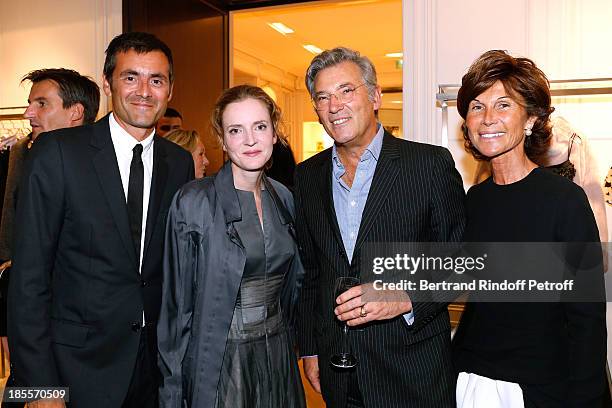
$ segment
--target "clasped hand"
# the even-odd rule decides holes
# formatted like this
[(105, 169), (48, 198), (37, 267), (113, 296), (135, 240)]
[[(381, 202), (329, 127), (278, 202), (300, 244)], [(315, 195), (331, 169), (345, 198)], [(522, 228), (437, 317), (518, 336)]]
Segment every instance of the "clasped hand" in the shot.
[(338, 306), (333, 310), (339, 320), (345, 321), (348, 326), (355, 326), (377, 320), (386, 320), (391, 319), (409, 312), (412, 310), (412, 303), (407, 293), (403, 291), (387, 290), (376, 290), (371, 283), (366, 283), (350, 288), (335, 299)]

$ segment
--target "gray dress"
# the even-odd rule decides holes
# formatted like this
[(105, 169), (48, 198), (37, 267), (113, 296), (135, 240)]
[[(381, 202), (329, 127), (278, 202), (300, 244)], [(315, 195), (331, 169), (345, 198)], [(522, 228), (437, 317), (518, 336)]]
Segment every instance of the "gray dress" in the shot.
[(250, 408), (269, 408), (273, 407), (298, 408), (305, 407), (304, 395), (296, 359), (280, 304), (281, 291), (285, 277), (296, 254), (292, 238), (281, 223), (274, 201), (266, 190), (262, 191), (262, 207), (263, 229), (258, 216), (253, 193), (237, 190), (243, 220), (233, 223), (245, 248), (246, 261), (229, 331), (218, 386), (215, 407)]

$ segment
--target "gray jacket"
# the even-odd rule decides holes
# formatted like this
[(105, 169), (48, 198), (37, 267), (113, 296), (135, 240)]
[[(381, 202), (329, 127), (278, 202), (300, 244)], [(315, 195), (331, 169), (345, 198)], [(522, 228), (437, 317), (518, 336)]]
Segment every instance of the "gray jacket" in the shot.
[[(217, 175), (188, 183), (175, 196), (169, 211), (166, 232), (162, 302), (158, 326), (159, 363), (163, 378), (160, 393), (160, 407), (168, 408), (195, 407), (213, 407), (228, 333), (246, 259), (243, 246), (233, 223), (241, 219), (241, 212), (233, 181), (231, 167), (228, 161)], [(303, 276), (303, 271), (296, 245), (296, 256), (285, 279), (281, 300), (284, 316), (291, 328), (297, 297)], [(264, 176), (264, 184), (272, 196), (282, 222), (294, 237), (293, 218), (294, 208), (291, 193), (282, 184)]]

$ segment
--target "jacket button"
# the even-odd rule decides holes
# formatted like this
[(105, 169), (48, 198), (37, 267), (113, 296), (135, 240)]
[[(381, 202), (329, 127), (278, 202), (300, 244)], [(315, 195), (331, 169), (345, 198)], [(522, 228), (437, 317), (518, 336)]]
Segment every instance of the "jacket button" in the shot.
[(141, 324), (139, 323), (132, 323), (131, 327), (132, 331), (137, 332), (141, 329)]
[(147, 286), (147, 282), (143, 279), (142, 281), (141, 279), (141, 287), (143, 287)]

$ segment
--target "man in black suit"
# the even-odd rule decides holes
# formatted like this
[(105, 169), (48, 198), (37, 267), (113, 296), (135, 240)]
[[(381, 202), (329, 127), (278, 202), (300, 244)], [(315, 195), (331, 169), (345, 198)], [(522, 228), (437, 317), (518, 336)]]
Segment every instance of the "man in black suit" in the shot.
[[(0, 272), (3, 276), (0, 280), (0, 339), (3, 347), (7, 347), (6, 328), (6, 294), (10, 271), (16, 196), (24, 165), (30, 148), (40, 133), (61, 128), (73, 127), (94, 123), (99, 109), (100, 93), (98, 85), (91, 79), (73, 70), (61, 68), (50, 68), (31, 71), (22, 79), (22, 83), (28, 81), (32, 83), (28, 99), (28, 106), (23, 115), (30, 123), (32, 130), (28, 136), (19, 140), (13, 136), (0, 142), (0, 147), (7, 141), (11, 147), (9, 152), (2, 152), (0, 161), (8, 159), (5, 177), (1, 182), (0, 195), (3, 199), (0, 211), (2, 215), (0, 219)], [(8, 347), (5, 354), (9, 356)]]
[[(70, 401), (65, 405), (75, 407), (156, 407), (159, 373), (156, 364), (156, 327), (161, 295), (161, 259), (166, 214), (172, 197), (178, 188), (194, 176), (193, 160), (187, 151), (155, 135), (154, 128), (172, 95), (173, 65), (170, 49), (154, 35), (143, 33), (125, 33), (113, 39), (106, 50), (103, 90), (113, 101), (113, 112), (94, 124), (42, 134), (32, 147), (20, 185), (12, 275), (9, 288), (9, 338), (13, 374), (18, 385), (30, 387), (69, 386)], [(64, 401), (38, 401), (35, 405), (61, 407)]]
[[(336, 299), (334, 293), (334, 280), (343, 276), (366, 277), (360, 262), (364, 244), (386, 242), (429, 242), (460, 241), (464, 226), (464, 193), (460, 176), (456, 170), (450, 153), (445, 148), (399, 140), (385, 132), (375, 115), (381, 104), (381, 90), (377, 83), (375, 68), (368, 59), (347, 48), (336, 48), (324, 52), (313, 59), (306, 75), (306, 83), (320, 122), (335, 142), (333, 146), (299, 165), (296, 172), (295, 192), (297, 213), (296, 224), (306, 274), (299, 307), (298, 342), (307, 378), (316, 390), (322, 393), (328, 407), (358, 407), (379, 408), (423, 407), (432, 408), (454, 407), (455, 380), (450, 357), (450, 324), (445, 305), (412, 301), (406, 292), (392, 293), (389, 301), (369, 301), (364, 295), (366, 284), (348, 290)], [(351, 330), (349, 337), (350, 347), (359, 362), (354, 369), (338, 369), (330, 366), (330, 356), (339, 351), (341, 329), (338, 320), (347, 322), (350, 327), (359, 326), (362, 330)]]

